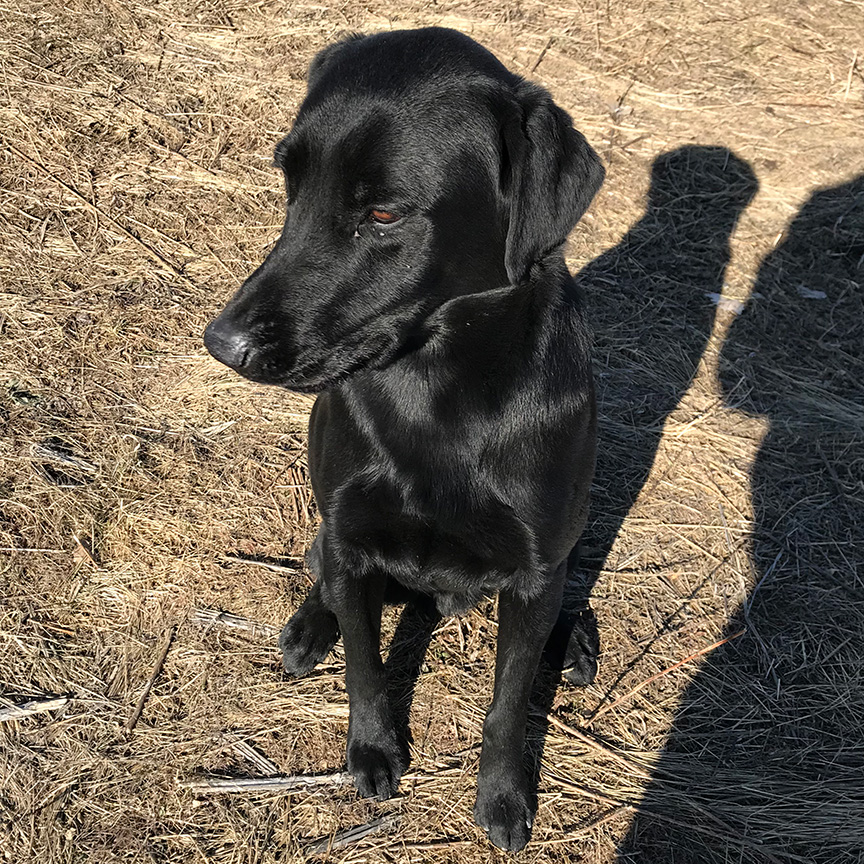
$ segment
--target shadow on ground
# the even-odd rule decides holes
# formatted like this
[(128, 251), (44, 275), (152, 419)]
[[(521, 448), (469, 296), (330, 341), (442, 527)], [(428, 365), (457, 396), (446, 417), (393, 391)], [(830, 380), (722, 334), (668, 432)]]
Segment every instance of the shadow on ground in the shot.
[[(583, 538), (581, 562), (572, 561), (564, 604), (584, 630), (597, 627), (589, 603), (592, 587), (605, 566), (619, 530), (650, 475), (665, 424), (692, 383), (712, 331), (716, 307), (706, 294), (721, 292), (730, 254), (729, 241), (738, 219), (757, 191), (757, 181), (748, 164), (723, 147), (686, 146), (657, 157), (653, 167), (645, 214), (613, 248), (583, 268), (576, 279), (590, 306), (590, 320), (595, 333), (595, 374), (599, 414), (598, 459), (588, 527)], [(532, 701), (540, 717), (546, 717), (561, 677), (543, 670), (536, 683)], [(541, 719), (528, 736), (536, 773), (547, 728)], [(559, 643), (566, 642), (566, 634), (553, 633)], [(627, 673), (625, 669), (609, 690)]]
[(623, 522), (649, 478), (665, 423), (692, 383), (712, 331), (716, 307), (706, 295), (721, 292), (730, 255), (729, 242), (739, 216), (757, 192), (757, 181), (749, 165), (724, 147), (686, 146), (659, 156), (654, 163), (645, 214), (615, 247), (582, 269), (576, 279), (588, 299), (592, 327), (595, 332), (595, 375), (599, 416), (597, 468), (592, 493), (590, 522), (583, 538), (580, 568), (572, 573), (565, 603), (570, 608), (585, 609), (594, 583), (603, 570)]
[(667, 418), (676, 408), (693, 381), (713, 327), (716, 308), (707, 295), (721, 293), (730, 253), (729, 241), (739, 217), (757, 191), (757, 181), (749, 165), (724, 147), (686, 146), (659, 156), (654, 163), (645, 215), (614, 248), (584, 268), (576, 278), (588, 298), (595, 335), (595, 373), (600, 420), (597, 470), (592, 491), (591, 520), (583, 542), (583, 568), (591, 584), (602, 571), (622, 524), (649, 477)]
[(864, 618), (864, 177), (844, 185), (816, 192), (805, 205), (776, 250), (762, 264), (752, 298), (732, 326), (721, 355), (721, 386), (727, 406), (768, 419), (770, 426), (750, 473), (755, 517), (751, 554), (756, 587), (728, 624), (728, 634), (746, 628), (747, 634), (712, 653), (684, 694), (664, 754), (617, 858), (623, 864), (697, 864), (793, 861), (830, 864), (861, 861), (864, 854), (864, 680), (862, 649)]

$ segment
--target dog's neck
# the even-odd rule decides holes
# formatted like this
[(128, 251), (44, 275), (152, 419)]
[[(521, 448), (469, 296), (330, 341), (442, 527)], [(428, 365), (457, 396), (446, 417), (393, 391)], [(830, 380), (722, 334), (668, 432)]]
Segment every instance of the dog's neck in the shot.
[(415, 347), (384, 368), (358, 373), (339, 387), (352, 405), (374, 407), (376, 415), (410, 422), (410, 416), (438, 419), (443, 426), (459, 425), (479, 411), (486, 416), (501, 414), (512, 400), (543, 401), (556, 398), (549, 388), (570, 390), (586, 377), (589, 349), (578, 296), (560, 253), (534, 268), (531, 279), (519, 285), (509, 285), (489, 291), (459, 296), (442, 304), (424, 323), (425, 334)]

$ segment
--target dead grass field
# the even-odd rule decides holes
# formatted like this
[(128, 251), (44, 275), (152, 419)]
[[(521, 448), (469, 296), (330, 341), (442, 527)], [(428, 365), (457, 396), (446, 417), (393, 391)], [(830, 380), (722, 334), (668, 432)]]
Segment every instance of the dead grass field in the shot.
[[(308, 59), (339, 32), (446, 24), (480, 39), (513, 69), (548, 86), (606, 161), (609, 179), (572, 240), (569, 255), (593, 306), (603, 441), (585, 563), (604, 648), (598, 680), (584, 691), (563, 685), (539, 707), (532, 745), (540, 764), (536, 829), (519, 861), (652, 862), (863, 862), (864, 844), (864, 4), (860, 0), (619, 2), (304, 2), (0, 0), (0, 707), (59, 696), (69, 702), (47, 713), (0, 721), (0, 853), (8, 862), (270, 862), (302, 859), (311, 843), (381, 816), (399, 816), (394, 828), (324, 854), (330, 861), (501, 861), (471, 820), (478, 741), (492, 677), (494, 607), (441, 623), (431, 640), (411, 706), (414, 760), (397, 799), (381, 804), (359, 800), (349, 787), (279, 794), (195, 795), (180, 785), (193, 777), (337, 771), (342, 763), (348, 716), (341, 653), (302, 682), (283, 681), (272, 634), (299, 604), (308, 583), (301, 559), (316, 522), (304, 461), (308, 398), (249, 385), (207, 357), (200, 341), (204, 325), (263, 255), (281, 227), (282, 187), (270, 157), (302, 98)], [(263, 625), (253, 634), (195, 622), (195, 609), (225, 610)], [(175, 635), (135, 730), (123, 731), (172, 627)], [(657, 673), (743, 630), (747, 632), (649, 681)], [(276, 571), (242, 559), (282, 564)]]

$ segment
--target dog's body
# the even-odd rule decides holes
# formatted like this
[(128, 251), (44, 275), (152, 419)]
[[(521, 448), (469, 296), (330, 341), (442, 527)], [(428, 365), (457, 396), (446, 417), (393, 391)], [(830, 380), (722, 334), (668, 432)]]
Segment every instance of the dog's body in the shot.
[[(494, 698), (485, 725), (475, 817), (498, 846), (518, 850), (528, 841), (532, 811), (522, 755), (529, 693), (544, 645), (559, 614), (568, 560), (585, 523), (595, 447), (595, 414), (587, 332), (581, 305), (559, 247), (599, 187), (603, 173), (595, 154), (545, 92), (506, 71), (491, 54), (460, 33), (434, 28), (350, 38), (321, 52), (310, 68), (309, 91), (292, 131), (276, 150), (290, 198), (285, 228), (277, 247), (208, 329), (205, 340), (213, 355), (253, 380), (320, 393), (310, 418), (309, 461), (314, 491), (323, 522), (309, 559), (318, 581), (280, 638), (287, 671), (303, 675), (324, 658), (341, 632), (344, 641), (350, 709), (347, 763), (362, 794), (389, 797), (408, 761), (388, 706), (379, 641), (382, 602), (401, 590), (434, 597), (442, 614), (464, 611), (485, 595), (499, 594), (499, 639)], [(573, 638), (567, 656), (575, 677), (590, 678), (595, 668), (591, 648)]]

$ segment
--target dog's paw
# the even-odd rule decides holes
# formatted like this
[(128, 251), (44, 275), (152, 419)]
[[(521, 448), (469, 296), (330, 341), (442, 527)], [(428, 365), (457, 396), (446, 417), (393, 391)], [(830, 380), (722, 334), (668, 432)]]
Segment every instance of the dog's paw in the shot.
[(487, 782), (479, 781), (477, 798), (474, 810), (474, 817), (477, 824), (485, 830), (490, 841), (496, 846), (506, 851), (515, 852), (521, 850), (530, 839), (533, 820), (533, 811), (526, 778), (504, 782)]
[(283, 666), (287, 674), (296, 678), (302, 677), (309, 673), (316, 665), (324, 660), (339, 637), (338, 619), (328, 610), (319, 604), (310, 609), (304, 604), (283, 629), (279, 638), (279, 647), (282, 653)]
[(600, 646), (597, 624), (593, 611), (589, 608), (578, 612), (567, 612), (562, 610), (550, 636), (544, 651), (544, 659), (554, 669), (561, 671), (565, 679), (578, 686), (589, 685), (594, 679), (597, 672), (597, 660)]
[(594, 680), (598, 669), (599, 637), (596, 619), (591, 609), (572, 615), (573, 627), (566, 648), (563, 664), (563, 675), (565, 679), (577, 686), (586, 686)]
[(407, 750), (394, 731), (387, 731), (371, 736), (350, 736), (347, 751), (347, 766), (354, 779), (356, 787), (363, 797), (385, 800), (393, 796), (397, 790), (400, 778), (408, 763)]

